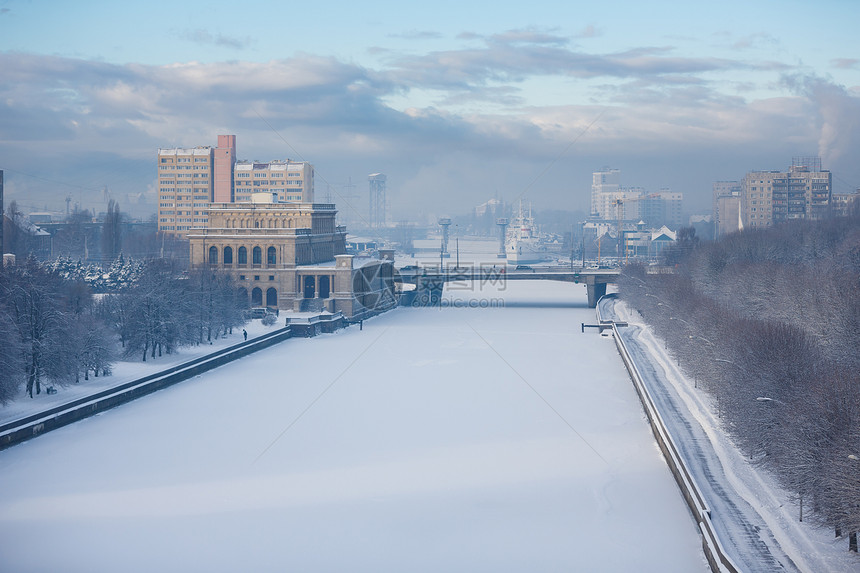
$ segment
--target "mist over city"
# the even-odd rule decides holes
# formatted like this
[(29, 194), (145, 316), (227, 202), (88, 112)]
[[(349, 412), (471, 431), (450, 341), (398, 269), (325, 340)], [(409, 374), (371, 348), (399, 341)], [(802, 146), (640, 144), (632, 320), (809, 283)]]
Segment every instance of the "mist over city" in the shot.
[(213, 7), (196, 2), (172, 5), (166, 17), (155, 3), (125, 5), (4, 2), (1, 15), (3, 79), (0, 120), (0, 155), (6, 175), (6, 194), (28, 210), (62, 210), (67, 195), (84, 210), (103, 211), (106, 190), (127, 212), (144, 217), (155, 212), (157, 188), (153, 161), (157, 148), (212, 145), (221, 132), (238, 135), (241, 159), (265, 161), (288, 159), (308, 161), (316, 167), (316, 191), (365, 205), (365, 199), (350, 198), (349, 180), (366, 193), (366, 175), (378, 172), (388, 174), (390, 211), (395, 222), (462, 213), (495, 196), (510, 202), (524, 195), (538, 207), (587, 211), (592, 172), (606, 166), (622, 170), (624, 185), (684, 193), (687, 214), (708, 212), (713, 181), (738, 179), (751, 170), (785, 170), (793, 156), (821, 156), (823, 168), (833, 171), (835, 192), (853, 192), (860, 183), (860, 168), (855, 160), (860, 117), (857, 93), (860, 71), (852, 22), (857, 8), (846, 2), (823, 3), (814, 18), (803, 17), (805, 2), (762, 2), (683, 7), (616, 2), (598, 5), (537, 4), (524, 13), (521, 4), (444, 3), (402, 11), (387, 3), (355, 5)]
[(262, 3), (162, 2), (134, 3), (0, 0), (0, 504), (0, 571), (128, 572), (172, 571), (485, 571), (860, 572), (860, 56), (860, 4), (846, 0), (736, 0), (707, 4), (667, 2), (372, 2)]

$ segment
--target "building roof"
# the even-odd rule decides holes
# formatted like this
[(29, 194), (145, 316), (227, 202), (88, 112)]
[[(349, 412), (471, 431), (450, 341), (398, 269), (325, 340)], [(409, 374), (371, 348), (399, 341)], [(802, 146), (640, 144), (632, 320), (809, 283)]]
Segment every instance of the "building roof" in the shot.
[(181, 155), (209, 155), (214, 148), (207, 146), (200, 146), (202, 147), (188, 148), (158, 148), (158, 155), (170, 156)]

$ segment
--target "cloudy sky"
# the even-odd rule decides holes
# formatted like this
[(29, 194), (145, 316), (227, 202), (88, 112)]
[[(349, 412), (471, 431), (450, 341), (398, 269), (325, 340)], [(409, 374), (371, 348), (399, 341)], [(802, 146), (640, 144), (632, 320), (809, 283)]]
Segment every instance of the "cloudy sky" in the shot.
[(449, 2), (235, 2), (226, 7), (219, 2), (0, 1), (0, 168), (6, 172), (6, 202), (14, 198), (28, 210), (65, 209), (66, 196), (86, 208), (103, 209), (105, 187), (125, 210), (147, 211), (130, 204), (130, 196), (141, 195), (154, 211), (157, 147), (215, 145), (217, 134), (237, 134), (240, 159), (304, 159), (315, 164), (317, 196), (366, 210), (368, 173), (388, 174), (388, 199), (394, 220), (460, 213), (496, 195), (510, 202), (523, 196), (538, 208), (587, 209), (592, 172), (606, 165), (622, 170), (622, 185), (684, 192), (688, 212), (708, 212), (712, 181), (740, 179), (749, 169), (785, 170), (794, 156), (819, 155), (833, 174), (837, 193), (860, 188), (860, 3), (855, 0), (750, 0), (698, 3), (617, 1)]

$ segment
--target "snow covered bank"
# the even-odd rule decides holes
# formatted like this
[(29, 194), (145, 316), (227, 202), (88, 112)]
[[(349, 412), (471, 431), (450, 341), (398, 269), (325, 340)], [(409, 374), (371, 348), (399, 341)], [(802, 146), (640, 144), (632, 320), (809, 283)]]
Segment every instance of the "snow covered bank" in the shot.
[(682, 446), (689, 449), (685, 459), (701, 485), (712, 486), (712, 495), (706, 497), (713, 510), (712, 517), (743, 553), (739, 560), (747, 565), (746, 570), (797, 570), (813, 573), (829, 571), (860, 571), (860, 557), (847, 551), (847, 541), (834, 539), (833, 531), (798, 521), (798, 509), (770, 476), (757, 470), (740, 452), (722, 430), (717, 410), (707, 394), (697, 388), (695, 383), (685, 377), (676, 364), (667, 354), (665, 348), (636, 313), (621, 302), (614, 307), (619, 319), (628, 321), (630, 328), (623, 331), (647, 352), (649, 365), (657, 371), (651, 382), (664, 384), (669, 391), (664, 398), (671, 403), (672, 410), (660, 409), (675, 441), (686, 440)]

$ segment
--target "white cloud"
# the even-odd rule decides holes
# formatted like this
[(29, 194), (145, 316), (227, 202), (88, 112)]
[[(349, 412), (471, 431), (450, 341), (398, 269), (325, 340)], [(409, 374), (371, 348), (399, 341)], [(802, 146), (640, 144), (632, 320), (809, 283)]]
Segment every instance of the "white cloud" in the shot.
[[(675, 56), (671, 47), (637, 49), (615, 54), (594, 54), (572, 51), (555, 35), (528, 30), (496, 36), (481, 47), (391, 59), (389, 68), (373, 69), (309, 54), (265, 62), (182, 63), (169, 66), (115, 65), (75, 59), (0, 53), (6, 81), (0, 85), (0, 168), (35, 173), (49, 170), (48, 179), (85, 181), (96, 190), (104, 185), (126, 193), (144, 192), (156, 177), (153, 158), (157, 146), (215, 145), (217, 133), (239, 134), (239, 155), (248, 158), (295, 157), (293, 149), (318, 166), (318, 176), (334, 182), (376, 171), (387, 172), (397, 207), (405, 217), (436, 202), (451, 206), (449, 212), (465, 209), (498, 192), (516, 194), (542, 173), (532, 192), (545, 195), (546, 202), (567, 201), (588, 189), (591, 171), (609, 163), (624, 170), (628, 184), (702, 192), (701, 205), (712, 180), (735, 178), (752, 169), (786, 167), (792, 156), (820, 146), (826, 167), (843, 171), (843, 179), (860, 183), (860, 174), (846, 152), (859, 143), (860, 109), (856, 95), (825, 80), (791, 77), (779, 85), (784, 93), (754, 100), (727, 94), (711, 74), (753, 69), (761, 64)], [(588, 84), (592, 97), (557, 105), (533, 105), (520, 80), (543, 77), (600, 77), (606, 82)], [(21, 179), (10, 187), (59, 200), (66, 192)], [(440, 94), (435, 105), (409, 105), (411, 93), (423, 90)], [(464, 102), (495, 101), (496, 107), (466, 113), (458, 111)], [(107, 171), (93, 168), (93, 156), (115, 160), (117, 168)], [(396, 97), (404, 106), (395, 110), (385, 102)], [(577, 143), (560, 160), (558, 155), (578, 137)], [(583, 134), (583, 129), (599, 115), (601, 119)]]

